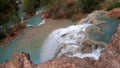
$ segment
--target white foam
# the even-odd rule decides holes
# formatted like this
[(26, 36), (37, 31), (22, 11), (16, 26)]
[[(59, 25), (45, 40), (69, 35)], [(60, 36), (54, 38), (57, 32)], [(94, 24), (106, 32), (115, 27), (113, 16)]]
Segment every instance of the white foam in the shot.
[(55, 57), (56, 52), (58, 52), (58, 50), (62, 47), (63, 47), (61, 51), (58, 55), (59, 56), (60, 56), (64, 53), (66, 52), (66, 53), (70, 51), (70, 50), (75, 52), (80, 45), (81, 47), (82, 42), (84, 39), (85, 35), (85, 31), (87, 27), (91, 25), (92, 24), (85, 24), (81, 25), (73, 25), (69, 27), (65, 28), (63, 28), (56, 30), (50, 34), (46, 41), (45, 42), (41, 49), (41, 56), (40, 54), (42, 62), (45, 61), (46, 61)]
[[(45, 24), (45, 20), (41, 20), (43, 21), (41, 22), (36, 26), (40, 26), (44, 24)], [(34, 26), (36, 25), (27, 24), (27, 27)]]
[(46, 19), (42, 20), (42, 22), (37, 25), (39, 26), (45, 24), (45, 20)]
[(95, 50), (91, 53), (81, 54), (83, 53), (77, 53), (70, 57), (81, 57), (79, 58), (91, 57), (95, 59), (96, 60), (98, 60), (101, 52), (103, 50), (101, 49), (97, 49)]

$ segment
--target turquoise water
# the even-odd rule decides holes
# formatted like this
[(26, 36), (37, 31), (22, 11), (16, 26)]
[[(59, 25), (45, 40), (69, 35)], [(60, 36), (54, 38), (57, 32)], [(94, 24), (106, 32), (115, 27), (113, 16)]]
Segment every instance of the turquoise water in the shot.
[[(0, 62), (2, 62), (11, 58), (12, 54), (15, 52), (25, 52), (30, 54), (31, 56), (32, 61), (35, 61), (35, 63), (39, 63), (40, 62), (39, 58), (40, 60), (38, 52), (39, 53), (40, 52), (39, 49), (41, 44), (40, 45), (41, 42), (41, 40), (39, 39), (36, 40), (35, 38), (27, 39), (22, 39), (24, 35), (28, 32), (30, 31), (28, 30), (26, 30), (25, 33), (22, 34), (14, 40), (10, 41), (5, 47), (1, 48), (0, 49)], [(40, 43), (38, 43), (39, 41)]]
[[(35, 36), (28, 38), (24, 38), (24, 36), (30, 32), (30, 31), (34, 29), (33, 27), (28, 27), (25, 31), (25, 32), (21, 34), (14, 40), (12, 40), (2, 48), (0, 48), (0, 63), (1, 63), (11, 58), (14, 52), (25, 52), (30, 54), (31, 58), (32, 61), (36, 63), (40, 63), (40, 45), (42, 45), (44, 39), (41, 39), (41, 36)], [(40, 16), (38, 15), (36, 15), (31, 18), (27, 20), (26, 20), (25, 24), (27, 25), (38, 26), (41, 22), (42, 24), (42, 20)], [(25, 13), (21, 10), (19, 10), (18, 13), (20, 18), (24, 18), (25, 17)], [(2, 26), (5, 26), (10, 27), (14, 25), (14, 23), (10, 21), (10, 22), (7, 23)], [(42, 8), (38, 9), (41, 10), (41, 9)]]
[[(1, 63), (11, 58), (14, 52), (25, 52), (30, 54), (31, 59), (34, 63), (38, 63), (42, 62), (40, 60), (40, 48), (43, 44), (43, 43), (46, 38), (48, 34), (49, 36), (49, 33), (52, 33), (50, 32), (56, 29), (69, 26), (73, 24), (71, 21), (65, 21), (67, 22), (59, 23), (57, 26), (57, 23), (52, 24), (51, 22), (52, 25), (49, 25), (49, 22), (44, 24), (40, 26), (33, 27), (29, 27), (24, 31), (25, 32), (21, 34), (14, 40), (10, 41), (7, 45), (2, 48), (0, 48), (0, 63)], [(34, 21), (32, 20), (31, 20), (32, 22), (29, 23), (32, 23), (33, 21), (33, 25), (34, 23)], [(30, 35), (27, 34), (31, 33), (30, 34)], [(39, 19), (38, 17), (37, 19)], [(39, 34), (36, 34), (37, 33)]]
[(104, 22), (101, 24), (96, 25), (99, 29), (100, 27), (100, 30), (92, 29), (88, 32), (89, 34), (90, 39), (91, 39), (97, 42), (102, 42), (109, 43), (109, 42), (117, 27), (120, 22), (120, 19), (116, 19), (108, 16), (104, 13), (99, 13), (101, 14), (97, 14), (96, 19), (98, 22)]
[[(41, 23), (42, 23), (42, 20), (40, 16), (38, 15), (36, 15), (26, 21), (25, 23), (28, 25), (37, 26)], [(33, 24), (33, 22), (34, 22), (34, 23)]]
[[(36, 15), (25, 21), (27, 22), (24, 22), (28, 25), (34, 26), (38, 26), (41, 22), (42, 24), (42, 20), (39, 14)], [(21, 19), (26, 17), (25, 11), (24, 13), (22, 8), (23, 7), (21, 7), (18, 12), (18, 14)], [(43, 5), (41, 8), (40, 6), (37, 10), (37, 12), (40, 12), (44, 10), (44, 9)], [(33, 22), (34, 22), (34, 23), (33, 24)]]
[(21, 8), (18, 12), (18, 16), (21, 18), (25, 18), (26, 15), (25, 12), (24, 13), (22, 9)]

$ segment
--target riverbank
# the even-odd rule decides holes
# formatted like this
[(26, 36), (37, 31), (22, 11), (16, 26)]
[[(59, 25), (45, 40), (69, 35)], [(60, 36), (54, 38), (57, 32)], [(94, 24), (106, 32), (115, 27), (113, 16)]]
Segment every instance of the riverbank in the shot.
[[(22, 23), (18, 24), (16, 24), (11, 28), (9, 29), (7, 33), (5, 38), (1, 40), (0, 41), (1, 44), (3, 45), (7, 44), (10, 40), (14, 40), (20, 33), (24, 32), (24, 31), (26, 27), (26, 25)], [(2, 47), (2, 46), (1, 45), (1, 47)]]

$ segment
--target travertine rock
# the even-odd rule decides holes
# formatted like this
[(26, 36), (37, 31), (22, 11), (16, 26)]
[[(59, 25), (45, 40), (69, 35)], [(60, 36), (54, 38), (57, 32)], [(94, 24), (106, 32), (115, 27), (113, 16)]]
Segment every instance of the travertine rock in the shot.
[(108, 12), (107, 11), (107, 15), (115, 18), (120, 18), (120, 8), (116, 8), (112, 10)]

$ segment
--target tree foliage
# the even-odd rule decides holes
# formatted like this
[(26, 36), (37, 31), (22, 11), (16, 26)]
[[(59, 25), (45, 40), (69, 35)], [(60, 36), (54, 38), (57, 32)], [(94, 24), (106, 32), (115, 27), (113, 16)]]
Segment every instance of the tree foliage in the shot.
[(115, 8), (116, 8), (120, 7), (120, 3), (119, 0), (112, 0), (112, 1), (108, 3), (108, 6), (106, 10), (109, 11)]
[(23, 0), (23, 8), (26, 13), (30, 13), (34, 12), (36, 7), (38, 3), (39, 2), (36, 2), (40, 0)]
[(9, 5), (15, 1), (12, 0), (0, 0), (0, 11), (4, 10), (9, 7), (11, 6)]
[(18, 8), (16, 2), (15, 4), (15, 0), (0, 0), (0, 7), (1, 5), (0, 12), (0, 16), (1, 14), (0, 19), (0, 24), (6, 23), (8, 21), (12, 21), (16, 22), (17, 21), (18, 23), (19, 19), (18, 17), (17, 10)]
[(100, 2), (103, 2), (104, 0), (99, 1), (101, 0), (78, 0), (80, 6), (83, 12), (92, 12), (93, 10), (100, 9)]

